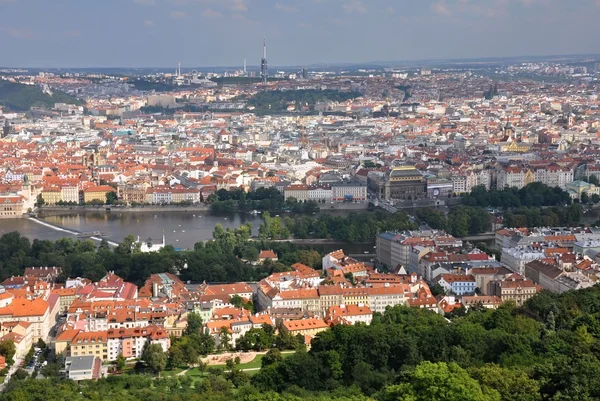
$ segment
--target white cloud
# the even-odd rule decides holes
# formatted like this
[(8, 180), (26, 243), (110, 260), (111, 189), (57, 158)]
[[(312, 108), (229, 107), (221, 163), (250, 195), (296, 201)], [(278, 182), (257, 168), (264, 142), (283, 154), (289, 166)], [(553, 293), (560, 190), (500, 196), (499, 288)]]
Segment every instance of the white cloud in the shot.
[(148, 27), (152, 27), (156, 25), (155, 24), (154, 21), (150, 20), (151, 19), (148, 19), (144, 20), (144, 26)]
[(202, 16), (208, 18), (218, 18), (222, 17), (222, 15), (221, 13), (210, 8), (206, 8), (202, 13)]
[(448, 16), (452, 14), (445, 1), (444, 0), (440, 0), (433, 4), (432, 3), (431, 9), (433, 12), (439, 15)]
[(352, 0), (346, 3), (345, 3), (343, 7), (346, 12), (349, 13), (365, 13), (367, 9), (366, 8), (366, 7), (361, 1), (357, 0)]
[(174, 19), (184, 19), (187, 17), (187, 13), (183, 11), (173, 11), (170, 13), (170, 17)]
[(275, 4), (275, 8), (279, 10), (280, 11), (287, 13), (294, 13), (298, 12), (298, 9), (295, 7), (288, 4), (282, 4), (278, 2), (278, 3)]
[(246, 2), (246, 0), (230, 0), (229, 8), (233, 11), (238, 12), (244, 12), (248, 11), (248, 6)]

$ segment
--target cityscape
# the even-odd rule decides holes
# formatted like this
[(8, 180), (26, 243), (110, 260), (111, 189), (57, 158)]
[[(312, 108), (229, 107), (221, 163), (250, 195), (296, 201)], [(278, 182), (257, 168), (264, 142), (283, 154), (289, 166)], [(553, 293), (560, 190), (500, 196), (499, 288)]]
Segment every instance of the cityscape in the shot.
[[(132, 34), (127, 49), (139, 62), (123, 56), (122, 44), (115, 42), (113, 55), (79, 22), (76, 29), (22, 24), (23, 0), (0, 1), (0, 10), (15, 22), (0, 25), (0, 35), (10, 50), (0, 62), (0, 400), (174, 400), (541, 401), (600, 399), (600, 100), (600, 48), (588, 40), (589, 19), (600, 13), (597, 1), (567, 7), (557, 0), (491, 1), (484, 5), (468, 0), (427, 1), (427, 6), (382, 0), (358, 1), (144, 0), (46, 9), (47, 3), (29, 11), (35, 21), (45, 12), (57, 25), (86, 13), (116, 12), (114, 32)], [(498, 33), (518, 29), (522, 36), (512, 49), (485, 34), (477, 19), (498, 21)], [(551, 47), (532, 31), (560, 21), (560, 13), (579, 18), (580, 32), (572, 21), (555, 27), (561, 38)], [(431, 35), (450, 26), (467, 33), (470, 50), (458, 45), (456, 31), (448, 30), (448, 39), (428, 48)], [(164, 30), (151, 61), (145, 46), (157, 29)], [(431, 32), (406, 37), (416, 22)], [(392, 33), (402, 34), (402, 52), (391, 45)], [(190, 46), (190, 30), (195, 23), (200, 43)], [(369, 44), (351, 35), (363, 29)], [(106, 58), (98, 63), (93, 47)]]

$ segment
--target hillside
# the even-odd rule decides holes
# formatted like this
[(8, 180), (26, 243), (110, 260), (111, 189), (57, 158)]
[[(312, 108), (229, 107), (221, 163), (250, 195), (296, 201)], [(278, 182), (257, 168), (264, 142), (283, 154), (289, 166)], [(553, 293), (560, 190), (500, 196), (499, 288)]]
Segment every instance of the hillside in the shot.
[(70, 104), (83, 105), (84, 102), (72, 96), (60, 91), (54, 90), (52, 96), (46, 94), (36, 85), (27, 85), (5, 81), (0, 81), (0, 104), (13, 111), (27, 111), (32, 107), (39, 107), (52, 108), (55, 103), (65, 103)]

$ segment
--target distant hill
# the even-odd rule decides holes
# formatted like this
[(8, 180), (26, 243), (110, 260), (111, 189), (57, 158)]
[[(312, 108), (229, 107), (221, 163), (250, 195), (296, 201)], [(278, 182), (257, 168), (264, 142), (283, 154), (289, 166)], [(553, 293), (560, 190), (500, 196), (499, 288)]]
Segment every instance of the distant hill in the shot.
[(55, 103), (65, 103), (69, 104), (84, 105), (83, 101), (73, 96), (57, 90), (52, 90), (53, 95), (49, 95), (45, 93), (36, 85), (28, 85), (4, 81), (0, 81), (0, 105), (4, 106), (8, 109), (14, 111), (28, 111), (32, 107), (39, 107), (52, 108)]

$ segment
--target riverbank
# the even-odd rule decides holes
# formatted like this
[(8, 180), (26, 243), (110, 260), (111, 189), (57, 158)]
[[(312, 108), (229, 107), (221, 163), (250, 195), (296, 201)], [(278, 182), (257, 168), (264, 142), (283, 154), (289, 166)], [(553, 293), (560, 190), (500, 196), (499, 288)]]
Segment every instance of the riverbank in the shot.
[[(204, 204), (199, 205), (182, 206), (172, 205), (155, 205), (137, 206), (133, 207), (129, 206), (91, 206), (87, 205), (67, 206), (44, 206), (35, 210), (40, 217), (49, 216), (54, 216), (71, 214), (90, 213), (153, 213), (176, 212), (207, 212), (211, 211), (210, 205)], [(355, 203), (341, 202), (337, 203), (319, 204), (319, 208), (321, 212), (334, 211), (365, 211), (373, 207), (368, 203)], [(234, 212), (238, 214), (244, 212)], [(271, 213), (279, 213), (275, 211)]]
[(150, 205), (148, 206), (139, 206), (135, 207), (127, 206), (45, 206), (36, 210), (38, 214), (46, 216), (65, 214), (88, 213), (100, 213), (104, 212), (109, 213), (115, 212), (122, 213), (138, 213), (177, 212), (205, 212), (210, 211), (210, 205), (199, 205), (183, 206), (167, 205), (163, 206), (157, 205)]

